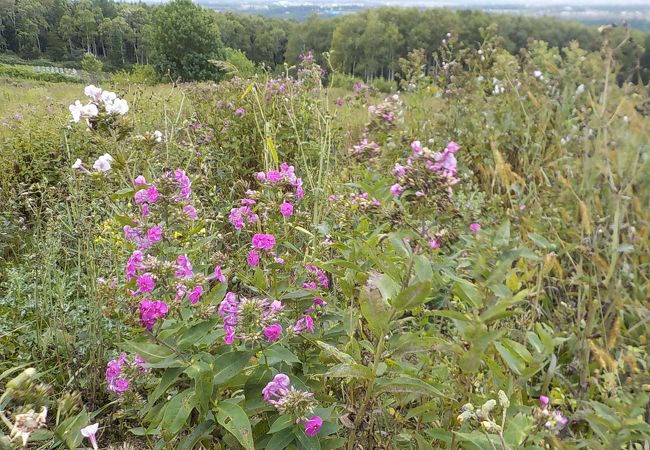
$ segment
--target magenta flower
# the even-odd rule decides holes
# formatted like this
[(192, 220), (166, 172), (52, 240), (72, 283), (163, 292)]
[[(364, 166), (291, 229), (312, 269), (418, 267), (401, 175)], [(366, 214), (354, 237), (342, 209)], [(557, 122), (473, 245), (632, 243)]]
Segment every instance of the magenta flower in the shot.
[(140, 231), (138, 228), (134, 228), (128, 225), (125, 225), (123, 229), (124, 231), (125, 239), (130, 241), (134, 241), (140, 237)]
[(291, 216), (293, 213), (293, 208), (294, 210), (293, 204), (292, 204), (288, 202), (283, 202), (280, 206), (280, 212), (282, 216), (287, 217)]
[(154, 325), (156, 320), (160, 318), (164, 318), (168, 312), (168, 307), (166, 303), (161, 301), (152, 301), (145, 299), (140, 302), (140, 319), (142, 324), (147, 330), (151, 330)]
[(251, 250), (248, 255), (247, 259), (247, 263), (252, 267), (255, 267), (259, 265), (260, 260), (259, 253), (254, 250)]
[(481, 225), (478, 223), (472, 223), (469, 227), (472, 232), (476, 233), (481, 230)]
[(460, 147), (456, 142), (452, 141), (451, 141), (447, 144), (446, 149), (447, 150), (452, 153), (456, 153), (459, 149)]
[(125, 392), (129, 389), (129, 382), (127, 379), (123, 378), (116, 378), (109, 386), (109, 390), (110, 390), (118, 394), (121, 394)]
[(216, 266), (214, 270), (214, 275), (210, 278), (215, 279), (221, 283), (226, 283), (227, 281), (226, 277), (223, 275), (221, 266)]
[(150, 274), (146, 273), (137, 277), (136, 282), (138, 289), (140, 293), (149, 293), (153, 291), (155, 287), (155, 282), (153, 278)]
[(182, 169), (175, 169), (174, 176), (175, 180), (179, 187), (180, 191), (179, 195), (180, 199), (189, 199), (191, 195), (191, 182), (189, 178), (186, 174)]
[(344, 102), (344, 100), (340, 98), (337, 98), (335, 102), (336, 105), (339, 106), (343, 106)]
[(548, 406), (550, 402), (550, 401), (549, 397), (542, 395), (541, 397), (540, 395), (539, 401), (541, 408), (545, 410)]
[(252, 245), (254, 248), (261, 249), (271, 250), (276, 242), (275, 237), (271, 234), (255, 234), (252, 239)]
[(193, 276), (193, 272), (190, 260), (186, 255), (179, 255), (177, 258), (177, 265), (178, 269), (175, 274), (176, 278), (183, 278), (187, 279)]
[(283, 330), (282, 326), (279, 324), (274, 324), (267, 326), (264, 330), (264, 334), (268, 341), (272, 342), (280, 338)]
[(162, 238), (162, 229), (161, 227), (156, 225), (150, 228), (147, 233), (147, 238), (151, 243), (155, 243), (161, 240)]
[(277, 170), (271, 170), (267, 172), (266, 177), (270, 183), (274, 184), (282, 180), (283, 176), (281, 172)]
[(256, 179), (259, 181), (264, 181), (266, 179), (266, 175), (265, 172), (261, 171), (256, 174)]
[(203, 289), (202, 285), (198, 285), (194, 287), (194, 288), (188, 296), (190, 303), (195, 304), (199, 301), (203, 293)]
[(310, 437), (312, 437), (316, 435), (321, 427), (323, 423), (323, 421), (321, 417), (315, 415), (308, 419), (305, 423), (305, 434)]
[(137, 250), (133, 252), (133, 253), (127, 262), (126, 267), (126, 277), (128, 282), (129, 281), (136, 276), (137, 271), (141, 270), (143, 266), (143, 256), (141, 251)]
[(134, 185), (136, 186), (147, 185), (145, 177), (143, 175), (139, 175), (141, 176), (136, 177), (134, 181)]
[(429, 244), (430, 248), (435, 249), (437, 249), (441, 247), (441, 242), (439, 238), (435, 238), (435, 239), (430, 240), (428, 244)]
[(289, 388), (291, 384), (289, 377), (283, 373), (279, 373), (274, 377), (272, 381), (268, 383), (262, 391), (263, 395), (265, 401), (271, 404), (275, 404), (276, 402), (275, 398), (281, 397), (288, 392)]
[(183, 212), (185, 213), (189, 220), (196, 220), (198, 217), (196, 209), (192, 205), (188, 204), (183, 207)]
[(308, 315), (304, 315), (303, 318), (299, 319), (296, 323), (294, 327), (294, 331), (296, 334), (300, 334), (305, 331), (313, 332), (314, 328), (313, 319)]
[(399, 197), (402, 193), (404, 189), (399, 183), (395, 183), (397, 184), (392, 185), (390, 189), (390, 193), (395, 197)]

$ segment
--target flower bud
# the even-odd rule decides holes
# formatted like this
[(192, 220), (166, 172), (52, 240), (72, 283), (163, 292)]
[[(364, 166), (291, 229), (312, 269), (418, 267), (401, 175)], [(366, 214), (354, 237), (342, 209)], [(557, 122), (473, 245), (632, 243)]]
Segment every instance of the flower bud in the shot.
[(487, 415), (488, 414), (494, 409), (497, 403), (495, 399), (490, 399), (482, 405), (481, 409), (481, 413), (482, 412)]
[(504, 408), (508, 408), (510, 405), (509, 399), (503, 390), (500, 390), (498, 393), (499, 402), (500, 406)]

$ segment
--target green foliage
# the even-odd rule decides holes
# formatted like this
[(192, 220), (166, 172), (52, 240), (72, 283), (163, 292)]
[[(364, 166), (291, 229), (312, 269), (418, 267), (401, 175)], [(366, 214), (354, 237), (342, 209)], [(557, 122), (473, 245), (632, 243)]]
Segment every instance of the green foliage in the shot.
[(372, 86), (378, 91), (384, 93), (391, 93), (396, 92), (398, 87), (396, 82), (382, 78), (377, 78), (372, 81)]
[(15, 66), (0, 64), (0, 77), (5, 77), (19, 79), (24, 79), (48, 82), (57, 83), (79, 83), (82, 81), (78, 78), (59, 73), (38, 72), (27, 66), (15, 65)]
[(184, 81), (214, 79), (218, 76), (217, 68), (208, 61), (222, 59), (223, 48), (217, 28), (210, 18), (209, 13), (189, 0), (175, 0), (156, 10), (153, 25), (154, 65), (160, 74), (173, 80), (180, 79)]
[(90, 53), (85, 53), (81, 60), (80, 64), (82, 69), (91, 74), (96, 75), (102, 71), (103, 64), (94, 54)]

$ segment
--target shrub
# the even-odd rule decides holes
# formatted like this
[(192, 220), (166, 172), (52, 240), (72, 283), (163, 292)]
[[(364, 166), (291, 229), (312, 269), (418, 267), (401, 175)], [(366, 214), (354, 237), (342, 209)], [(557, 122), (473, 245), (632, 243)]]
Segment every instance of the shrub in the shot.
[(372, 86), (380, 92), (385, 93), (391, 93), (396, 92), (398, 87), (396, 82), (392, 80), (388, 80), (383, 78), (378, 78), (372, 81)]

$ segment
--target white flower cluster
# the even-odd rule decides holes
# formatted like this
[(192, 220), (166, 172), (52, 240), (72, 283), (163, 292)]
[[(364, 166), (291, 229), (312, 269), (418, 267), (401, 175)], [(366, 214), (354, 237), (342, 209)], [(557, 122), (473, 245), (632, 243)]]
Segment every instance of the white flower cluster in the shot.
[[(98, 172), (108, 172), (111, 168), (111, 163), (113, 162), (113, 158), (110, 154), (106, 153), (97, 158), (92, 167)], [(72, 166), (73, 169), (81, 171), (85, 173), (91, 173), (84, 165), (81, 159), (77, 159)]]
[(109, 91), (105, 91), (100, 88), (93, 85), (85, 86), (84, 93), (90, 100), (88, 104), (84, 105), (78, 100), (73, 104), (68, 107), (72, 115), (72, 121), (76, 123), (82, 118), (89, 119), (98, 115), (102, 107), (106, 113), (110, 115), (123, 115), (127, 113), (129, 109), (127, 101), (118, 97), (114, 92)]

